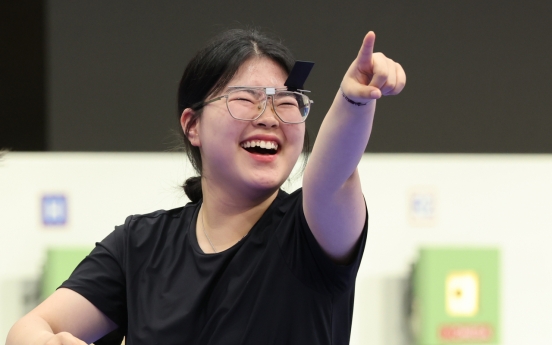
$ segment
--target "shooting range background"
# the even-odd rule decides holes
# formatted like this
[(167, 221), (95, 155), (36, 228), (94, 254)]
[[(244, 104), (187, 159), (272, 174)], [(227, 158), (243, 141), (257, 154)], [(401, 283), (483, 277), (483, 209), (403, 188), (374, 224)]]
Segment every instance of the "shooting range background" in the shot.
[[(549, 344), (552, 339), (552, 294), (552, 262), (550, 258), (552, 220), (548, 214), (552, 202), (552, 157), (539, 155), (450, 155), (372, 154), (364, 155), (358, 167), (370, 216), (368, 240), (357, 281), (354, 323), (351, 345), (408, 345), (399, 340), (404, 330), (403, 283), (421, 247), (491, 247), (500, 250), (500, 345)], [(0, 339), (4, 339), (11, 325), (21, 316), (25, 297), (22, 282), (40, 279), (47, 248), (66, 246), (91, 246), (104, 238), (129, 215), (174, 208), (185, 204), (187, 199), (178, 185), (193, 172), (190, 163), (179, 153), (9, 153), (0, 163), (0, 237), (3, 244), (0, 253)], [(54, 226), (45, 225), (41, 210), (42, 198), (48, 195), (63, 195), (67, 202), (67, 216), (65, 224)], [(414, 202), (417, 194), (430, 206), (419, 209)], [(299, 178), (284, 186), (290, 192), (300, 185)]]
[[(545, 1), (522, 2), (504, 1), (360, 1), (340, 2), (330, 1), (232, 2), (214, 1), (26, 1), (0, 3), (0, 37), (2, 41), (0, 92), (0, 147), (13, 149), (0, 162), (0, 235), (5, 248), (0, 254), (0, 340), (21, 312), (21, 282), (39, 278), (46, 248), (53, 245), (89, 245), (103, 238), (128, 215), (177, 206), (187, 202), (176, 186), (192, 172), (182, 155), (162, 153), (177, 145), (176, 89), (185, 65), (206, 40), (225, 28), (257, 26), (282, 38), (298, 58), (317, 62), (307, 84), (316, 105), (306, 125), (313, 139), (345, 73), (368, 29), (377, 32), (376, 48), (404, 65), (409, 80), (402, 95), (379, 100), (373, 135), (361, 165), (364, 189), (371, 215), (369, 242), (359, 276), (352, 344), (390, 344), (389, 338), (395, 329), (386, 323), (399, 317), (390, 314), (388, 281), (404, 279), (420, 245), (453, 245), (496, 246), (502, 251), (502, 345), (551, 343), (552, 339), (551, 258), (549, 252), (552, 226), (550, 218), (552, 131), (551, 60), (552, 3)], [(44, 228), (40, 218), (40, 199), (47, 193), (63, 193), (69, 202), (69, 223), (61, 228)], [(436, 197), (437, 213), (434, 223), (416, 226), (409, 221), (410, 193), (419, 189)], [(481, 155), (420, 155), (415, 153), (473, 153)], [(54, 151), (45, 153), (26, 153), (17, 151)]]

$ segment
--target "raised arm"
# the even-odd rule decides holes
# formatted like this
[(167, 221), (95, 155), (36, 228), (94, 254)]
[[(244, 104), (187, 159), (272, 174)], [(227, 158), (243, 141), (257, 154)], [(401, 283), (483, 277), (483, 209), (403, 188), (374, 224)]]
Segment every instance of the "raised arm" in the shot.
[(329, 256), (336, 262), (347, 262), (361, 233), (366, 216), (364, 199), (362, 193), (357, 167), (370, 137), (377, 99), (387, 95), (395, 95), (401, 92), (406, 82), (406, 75), (401, 66), (381, 53), (373, 53), (375, 34), (370, 31), (365, 37), (357, 57), (346, 72), (332, 105), (323, 121), (303, 177), (303, 201), (305, 217), (316, 239)]
[(83, 345), (88, 344), (117, 328), (116, 324), (107, 317), (85, 298), (72, 290), (61, 288), (56, 291), (41, 304), (17, 322), (11, 329), (6, 340), (6, 345)]

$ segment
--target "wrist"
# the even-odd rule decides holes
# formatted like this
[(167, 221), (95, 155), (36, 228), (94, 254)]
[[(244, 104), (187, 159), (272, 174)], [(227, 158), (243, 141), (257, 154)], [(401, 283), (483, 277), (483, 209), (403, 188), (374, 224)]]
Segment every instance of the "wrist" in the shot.
[(340, 91), (343, 98), (349, 103), (356, 106), (364, 106), (368, 104), (368, 102), (358, 102), (351, 99), (347, 96), (341, 88), (340, 87)]

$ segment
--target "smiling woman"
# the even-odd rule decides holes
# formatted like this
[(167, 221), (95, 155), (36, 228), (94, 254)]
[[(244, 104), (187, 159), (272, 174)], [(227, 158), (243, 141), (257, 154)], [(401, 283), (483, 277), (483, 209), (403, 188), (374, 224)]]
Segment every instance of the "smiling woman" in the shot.
[(367, 213), (361, 189), (357, 166), (370, 136), (376, 101), (379, 97), (400, 93), (407, 79), (400, 65), (373, 50), (375, 34), (367, 33), (358, 55), (347, 72), (322, 125), (303, 177), (303, 188), (289, 195), (280, 189), (305, 147), (305, 123), (312, 102), (294, 76), (294, 59), (282, 44), (253, 30), (231, 30), (217, 37), (194, 57), (184, 72), (178, 92), (179, 116), (187, 153), (199, 176), (188, 179), (183, 187), (192, 202), (180, 208), (131, 216), (97, 246), (55, 293), (13, 326), (6, 344), (81, 344), (93, 342), (114, 330), (125, 335), (127, 344), (348, 344), (350, 335), (355, 280), (367, 237)]

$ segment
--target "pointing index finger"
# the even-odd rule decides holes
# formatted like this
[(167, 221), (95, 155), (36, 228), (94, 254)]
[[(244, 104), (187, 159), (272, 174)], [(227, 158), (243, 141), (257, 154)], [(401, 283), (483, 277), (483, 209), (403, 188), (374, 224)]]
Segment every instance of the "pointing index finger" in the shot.
[(374, 32), (370, 31), (365, 37), (362, 45), (358, 54), (358, 61), (359, 67), (371, 67), (372, 63), (372, 58), (375, 42), (376, 37)]

